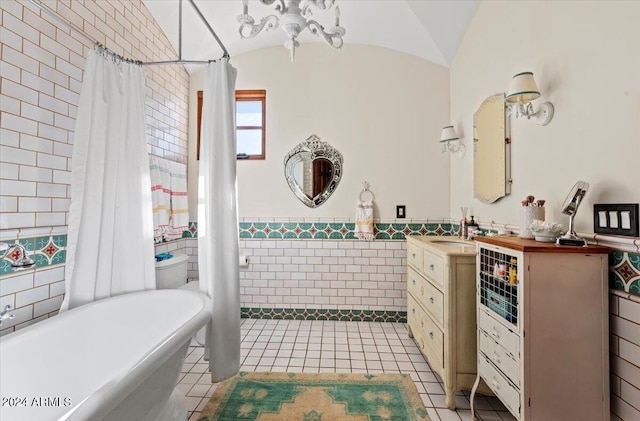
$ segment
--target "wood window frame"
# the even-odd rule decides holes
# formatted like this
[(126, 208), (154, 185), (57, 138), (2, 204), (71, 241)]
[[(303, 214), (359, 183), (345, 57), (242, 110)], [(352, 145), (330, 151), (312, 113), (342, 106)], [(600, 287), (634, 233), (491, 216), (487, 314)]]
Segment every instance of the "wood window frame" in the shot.
[[(235, 102), (242, 101), (260, 101), (262, 104), (262, 126), (236, 126), (236, 130), (249, 130), (262, 129), (262, 154), (258, 155), (248, 155), (248, 157), (240, 158), (236, 158), (239, 160), (266, 160), (266, 90), (235, 90)], [(197, 160), (199, 160), (200, 156), (201, 123), (202, 117), (203, 91), (198, 91), (197, 108)]]

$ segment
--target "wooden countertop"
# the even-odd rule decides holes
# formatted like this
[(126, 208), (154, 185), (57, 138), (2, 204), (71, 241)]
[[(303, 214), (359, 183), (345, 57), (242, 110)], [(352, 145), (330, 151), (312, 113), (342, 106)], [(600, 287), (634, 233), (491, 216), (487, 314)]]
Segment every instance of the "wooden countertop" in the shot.
[(478, 242), (509, 248), (523, 252), (546, 253), (565, 253), (588, 254), (607, 254), (612, 251), (609, 247), (594, 245), (583, 246), (557, 245), (554, 243), (539, 242), (532, 239), (525, 239), (514, 236), (495, 236), (493, 237), (475, 237), (474, 240)]

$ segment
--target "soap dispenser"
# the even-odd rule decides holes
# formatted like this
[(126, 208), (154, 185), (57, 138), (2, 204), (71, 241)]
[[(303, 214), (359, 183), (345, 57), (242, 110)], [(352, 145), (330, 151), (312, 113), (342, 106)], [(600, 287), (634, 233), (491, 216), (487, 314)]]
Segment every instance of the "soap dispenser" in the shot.
[(476, 236), (479, 234), (479, 225), (475, 222), (474, 217), (475, 216), (471, 215), (471, 221), (468, 223), (467, 228), (467, 239), (471, 240)]

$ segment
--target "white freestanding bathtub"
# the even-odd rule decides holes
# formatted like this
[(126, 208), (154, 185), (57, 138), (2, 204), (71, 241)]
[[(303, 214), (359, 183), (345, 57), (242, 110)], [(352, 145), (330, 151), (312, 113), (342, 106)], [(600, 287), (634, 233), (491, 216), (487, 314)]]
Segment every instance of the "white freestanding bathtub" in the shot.
[(2, 399), (0, 417), (1, 421), (50, 420), (111, 420), (115, 421), (142, 420), (186, 420), (186, 413), (180, 395), (175, 387), (191, 339), (195, 332), (207, 323), (211, 316), (209, 299), (201, 293), (182, 290), (157, 290), (127, 294), (102, 300), (79, 307), (0, 338), (0, 392)]

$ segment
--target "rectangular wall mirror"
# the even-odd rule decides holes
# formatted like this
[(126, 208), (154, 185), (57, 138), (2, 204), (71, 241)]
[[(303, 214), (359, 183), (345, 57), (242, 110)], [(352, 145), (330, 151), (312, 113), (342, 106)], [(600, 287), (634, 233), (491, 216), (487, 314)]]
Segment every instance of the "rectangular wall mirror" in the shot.
[(511, 189), (510, 131), (509, 118), (505, 108), (504, 94), (498, 94), (486, 98), (474, 114), (474, 197), (484, 203), (492, 203), (509, 194)]

